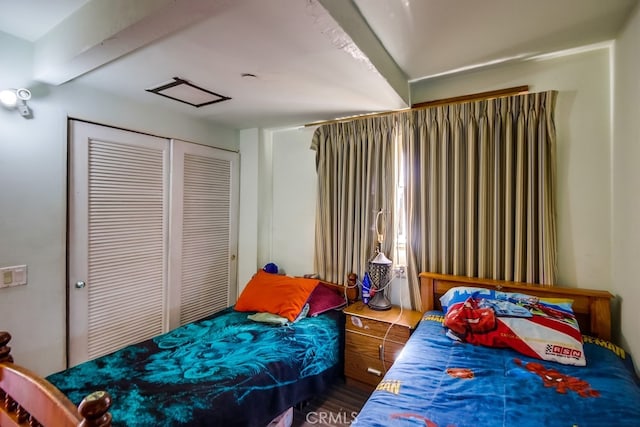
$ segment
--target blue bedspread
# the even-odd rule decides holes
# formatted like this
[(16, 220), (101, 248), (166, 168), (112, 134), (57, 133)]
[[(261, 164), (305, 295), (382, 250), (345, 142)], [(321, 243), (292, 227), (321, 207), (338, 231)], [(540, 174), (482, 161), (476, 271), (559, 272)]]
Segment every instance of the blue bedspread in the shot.
[(289, 407), (322, 391), (339, 373), (341, 334), (342, 327), (339, 313), (328, 313), (312, 318), (305, 318), (290, 326), (275, 326), (247, 320), (247, 313), (239, 313), (229, 308), (209, 318), (182, 326), (168, 333), (52, 375), (46, 378), (77, 404), (89, 393), (96, 390), (107, 390), (113, 397), (112, 413), (114, 426), (264, 426), (278, 414)]
[(630, 356), (621, 349), (607, 342), (586, 337), (584, 345), (587, 362), (587, 367), (570, 366), (527, 357), (508, 349), (497, 349), (456, 342), (445, 336), (442, 313), (435, 312), (426, 314), (401, 354), (372, 395), (352, 425), (357, 427), (370, 426), (392, 427), (397, 426), (457, 427), (502, 426), (544, 427), (553, 426), (640, 426), (640, 390), (636, 377), (629, 368)]

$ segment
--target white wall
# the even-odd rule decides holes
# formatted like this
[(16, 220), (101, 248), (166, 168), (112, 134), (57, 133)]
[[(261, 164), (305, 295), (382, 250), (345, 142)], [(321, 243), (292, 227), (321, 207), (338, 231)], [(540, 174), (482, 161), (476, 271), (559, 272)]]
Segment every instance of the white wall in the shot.
[(240, 131), (240, 195), (238, 253), (238, 296), (258, 268), (258, 198), (259, 164), (258, 150), (259, 146), (259, 129), (249, 129)]
[[(241, 151), (242, 167), (241, 192), (241, 217), (240, 228), (258, 226), (252, 241), (250, 233), (241, 233), (241, 261), (238, 284), (240, 291), (256, 270), (269, 262), (275, 262), (283, 273), (295, 276), (314, 272), (313, 265), (315, 226), (316, 188), (315, 152), (310, 149), (314, 128), (291, 128), (287, 129), (250, 129), (241, 131)], [(244, 162), (246, 157), (250, 158), (251, 162)], [(251, 212), (245, 211), (246, 205)], [(252, 170), (245, 170), (246, 165)]]
[(640, 252), (640, 193), (637, 186), (640, 181), (640, 54), (638, 47), (640, 36), (640, 6), (637, 6), (626, 27), (616, 41), (614, 68), (615, 82), (614, 125), (613, 176), (613, 226), (612, 289), (620, 298), (622, 344), (635, 356), (636, 370), (640, 371), (640, 285), (637, 267)]
[(90, 90), (74, 82), (58, 87), (35, 85), (30, 80), (32, 65), (32, 44), (0, 32), (0, 50), (3, 54), (3, 63), (0, 69), (0, 88), (26, 86), (32, 88), (33, 98), (29, 102), (35, 117), (27, 121), (16, 112), (0, 108), (0, 266), (28, 264), (28, 285), (19, 287), (0, 289), (0, 330), (9, 330), (13, 336), (13, 355), (20, 363), (43, 375), (63, 369), (65, 365), (66, 285), (66, 234), (67, 120), (68, 116), (150, 133), (234, 150), (238, 150), (238, 131), (220, 128), (170, 112), (116, 98), (109, 94)]
[(314, 249), (317, 176), (315, 166), (315, 151), (309, 149), (315, 128), (298, 128), (286, 130), (273, 130), (272, 135), (272, 177), (273, 183), (271, 259), (289, 275), (301, 275), (315, 272), (313, 263)]

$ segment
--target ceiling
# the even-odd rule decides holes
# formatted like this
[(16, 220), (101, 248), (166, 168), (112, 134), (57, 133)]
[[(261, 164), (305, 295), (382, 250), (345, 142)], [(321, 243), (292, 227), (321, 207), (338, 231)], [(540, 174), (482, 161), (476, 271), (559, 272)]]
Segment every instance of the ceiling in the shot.
[[(233, 128), (282, 127), (352, 115), (405, 108), (411, 104), (410, 86), (419, 82), (498, 63), (520, 61), (543, 54), (595, 44), (614, 39), (639, 0), (199, 0), (0, 0), (0, 30), (34, 43), (34, 80), (60, 86), (71, 81), (113, 93), (143, 104), (154, 104)], [(175, 76), (232, 99), (198, 108), (161, 97), (145, 90), (171, 81)]]

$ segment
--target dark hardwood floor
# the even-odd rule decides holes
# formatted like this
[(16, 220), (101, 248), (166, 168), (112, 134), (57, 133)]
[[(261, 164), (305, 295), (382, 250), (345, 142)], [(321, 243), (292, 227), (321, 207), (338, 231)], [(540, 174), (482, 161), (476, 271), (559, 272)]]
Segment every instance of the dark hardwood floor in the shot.
[(309, 427), (313, 426), (332, 427), (338, 427), (349, 426), (371, 393), (356, 387), (346, 385), (343, 381), (339, 381), (323, 395), (316, 397), (309, 402), (301, 409), (295, 407), (292, 427)]

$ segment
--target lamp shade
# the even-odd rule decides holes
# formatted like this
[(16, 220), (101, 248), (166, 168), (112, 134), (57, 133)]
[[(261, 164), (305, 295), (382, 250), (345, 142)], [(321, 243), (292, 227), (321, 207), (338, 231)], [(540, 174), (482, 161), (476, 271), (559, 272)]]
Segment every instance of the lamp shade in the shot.
[(376, 256), (369, 261), (368, 272), (371, 279), (372, 287), (374, 294), (367, 305), (374, 310), (387, 310), (391, 308), (391, 302), (385, 295), (385, 289), (390, 283), (390, 274), (392, 266), (392, 261), (385, 256), (383, 252), (378, 252)]
[(373, 264), (387, 265), (391, 265), (392, 261), (387, 258), (383, 252), (378, 252), (378, 254), (369, 262)]

